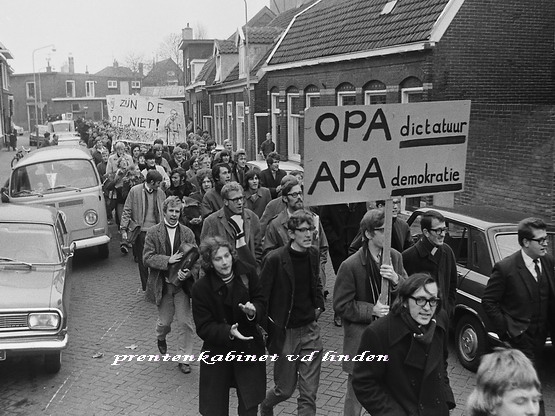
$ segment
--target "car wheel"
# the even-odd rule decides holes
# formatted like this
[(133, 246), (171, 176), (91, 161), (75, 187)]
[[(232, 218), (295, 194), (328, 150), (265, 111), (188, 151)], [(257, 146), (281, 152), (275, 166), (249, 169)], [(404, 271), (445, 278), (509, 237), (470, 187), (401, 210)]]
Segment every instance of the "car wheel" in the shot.
[(57, 352), (45, 354), (44, 360), (45, 370), (48, 373), (53, 374), (59, 372), (59, 371), (61, 367), (62, 353), (61, 351), (57, 351)]
[(455, 334), (457, 355), (460, 362), (466, 369), (475, 372), (479, 365), (481, 356), (486, 353), (487, 345), (487, 337), (486, 333), (478, 319), (469, 315), (464, 315), (459, 320), (456, 326)]
[(98, 252), (99, 256), (101, 259), (105, 259), (109, 257), (109, 247), (107, 242), (106, 244), (100, 245), (98, 248)]

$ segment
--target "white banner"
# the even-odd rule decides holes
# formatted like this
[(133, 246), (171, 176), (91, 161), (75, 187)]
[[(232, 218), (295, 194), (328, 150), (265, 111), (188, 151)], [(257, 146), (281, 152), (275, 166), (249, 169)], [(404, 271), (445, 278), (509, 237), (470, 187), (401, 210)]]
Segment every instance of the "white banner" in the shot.
[(305, 114), (304, 184), (305, 200), (306, 205), (321, 205), (360, 202), (390, 198), (394, 196), (411, 196), (463, 191), (470, 112), (470, 101), (422, 102), (421, 103), (331, 107), (310, 107)]
[(161, 138), (165, 144), (171, 146), (186, 141), (185, 122), (182, 103), (149, 97), (134, 95), (108, 95), (107, 99), (109, 118), (113, 125), (117, 128), (119, 135), (118, 139), (127, 141), (152, 143), (156, 138)]

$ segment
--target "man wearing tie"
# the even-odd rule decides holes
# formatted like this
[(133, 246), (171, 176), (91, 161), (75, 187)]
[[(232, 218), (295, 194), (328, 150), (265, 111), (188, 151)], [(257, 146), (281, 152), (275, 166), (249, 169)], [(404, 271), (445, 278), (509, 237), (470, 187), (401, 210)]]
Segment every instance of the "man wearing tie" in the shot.
[(547, 254), (547, 247), (548, 243), (546, 225), (540, 218), (526, 218), (518, 224), (518, 239), (521, 249), (508, 257), (495, 264), (494, 268), (483, 295), (482, 304), (485, 311), (491, 320), (497, 333), (501, 340), (520, 350), (533, 361), (539, 357), (549, 331), (554, 338), (555, 322), (553, 318), (555, 310), (555, 296), (554, 263), (552, 257)]

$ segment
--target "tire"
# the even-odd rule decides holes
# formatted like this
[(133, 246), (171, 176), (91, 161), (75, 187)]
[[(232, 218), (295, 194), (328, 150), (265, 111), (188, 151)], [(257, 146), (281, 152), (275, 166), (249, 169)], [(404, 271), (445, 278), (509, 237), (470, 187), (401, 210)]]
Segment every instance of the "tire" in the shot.
[(109, 257), (109, 247), (107, 242), (106, 244), (105, 244), (98, 246), (98, 250), (99, 258), (101, 259), (105, 259)]
[(62, 352), (61, 351), (57, 351), (57, 352), (50, 353), (46, 353), (44, 357), (44, 361), (45, 371), (50, 374), (53, 374), (58, 373), (61, 367)]
[(457, 323), (455, 332), (456, 350), (457, 356), (462, 366), (475, 373), (480, 363), (481, 356), (487, 352), (487, 334), (478, 319), (470, 315), (463, 315)]

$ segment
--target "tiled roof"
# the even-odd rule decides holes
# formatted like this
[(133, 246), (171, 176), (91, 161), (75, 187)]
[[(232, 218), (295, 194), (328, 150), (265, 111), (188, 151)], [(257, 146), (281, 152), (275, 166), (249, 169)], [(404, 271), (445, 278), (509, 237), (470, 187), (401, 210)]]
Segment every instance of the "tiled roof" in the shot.
[(273, 44), (276, 40), (283, 32), (283, 28), (277, 27), (249, 27), (247, 31), (248, 39), (249, 43), (255, 44)]
[(236, 45), (234, 41), (232, 40), (216, 40), (216, 45), (218, 48), (221, 54), (233, 54), (238, 53)]
[(157, 86), (155, 87), (142, 87), (140, 95), (145, 96), (168, 97), (183, 97), (185, 94), (185, 86)]
[(271, 59), (270, 65), (280, 64), (329, 56), (355, 53), (427, 40), (435, 23), (447, 4), (449, 0), (399, 0), (390, 14), (380, 15), (388, 0), (323, 0), (309, 10), (297, 17)]
[(293, 18), (297, 14), (301, 11), (305, 9), (311, 4), (318, 0), (314, 0), (296, 8), (289, 9), (284, 12), (280, 14), (268, 24), (268, 26), (277, 27), (281, 28), (286, 29)]
[(239, 64), (237, 64), (229, 74), (224, 81), (224, 83), (227, 82), (231, 82), (235, 81), (239, 79)]
[(210, 85), (214, 82), (215, 76), (216, 63), (216, 59), (213, 55), (213, 57), (209, 58), (197, 76), (194, 82), (198, 82), (205, 81), (206, 85)]
[(109, 66), (98, 72), (94, 75), (101, 76), (111, 77), (118, 78), (130, 78), (136, 76), (130, 68), (120, 66), (116, 67), (112, 66)]

